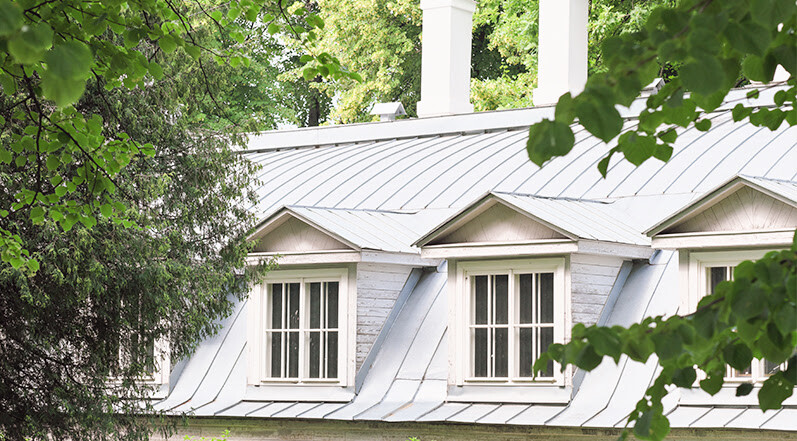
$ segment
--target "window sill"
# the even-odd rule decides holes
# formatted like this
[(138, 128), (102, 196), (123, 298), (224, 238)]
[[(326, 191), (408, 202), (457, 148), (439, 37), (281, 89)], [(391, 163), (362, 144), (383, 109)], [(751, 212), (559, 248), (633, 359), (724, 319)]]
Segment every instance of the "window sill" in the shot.
[(569, 403), (572, 393), (572, 387), (548, 383), (536, 382), (532, 383), (482, 384), (466, 384), (462, 386), (449, 386), (447, 401), (454, 402), (510, 403), (560, 404)]
[(301, 401), (316, 402), (320, 401), (329, 402), (341, 402), (343, 403), (351, 401), (355, 396), (354, 387), (346, 387), (326, 382), (327, 383), (266, 383), (259, 385), (247, 385), (245, 393), (244, 400), (249, 401)]

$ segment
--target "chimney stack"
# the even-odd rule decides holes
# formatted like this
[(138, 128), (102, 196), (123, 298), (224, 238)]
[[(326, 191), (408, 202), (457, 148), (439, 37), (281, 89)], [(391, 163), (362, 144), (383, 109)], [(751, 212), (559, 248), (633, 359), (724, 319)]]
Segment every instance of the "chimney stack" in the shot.
[(421, 99), (417, 104), (418, 117), (469, 113), (473, 111), (473, 107), (470, 103), (470, 83), (472, 18), (476, 5), (474, 0), (421, 0), (420, 5), (423, 12), (422, 45)]
[(587, 78), (588, 17), (589, 0), (540, 0), (539, 9), (538, 73), (537, 74), (538, 86), (533, 93), (533, 102), (535, 106), (555, 104), (560, 96), (567, 91), (574, 95), (583, 91)]

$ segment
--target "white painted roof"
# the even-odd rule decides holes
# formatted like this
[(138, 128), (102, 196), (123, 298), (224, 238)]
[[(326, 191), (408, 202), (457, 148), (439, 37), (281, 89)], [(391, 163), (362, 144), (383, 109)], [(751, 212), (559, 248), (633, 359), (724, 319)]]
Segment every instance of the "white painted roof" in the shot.
[[(414, 250), (412, 244), (444, 221), (489, 193), (535, 216), (551, 216), (552, 222), (579, 236), (636, 243), (645, 231), (739, 174), (791, 199), (797, 178), (797, 127), (782, 126), (774, 131), (732, 121), (730, 109), (740, 101), (754, 106), (771, 102), (775, 89), (768, 89), (754, 103), (745, 99), (746, 90), (734, 91), (727, 104), (709, 116), (714, 124), (710, 131), (682, 130), (670, 162), (650, 160), (637, 168), (615, 156), (604, 180), (595, 165), (611, 148), (575, 126), (577, 142), (572, 152), (540, 168), (529, 162), (525, 148), (529, 125), (553, 113), (552, 107), (266, 133), (252, 138), (247, 156), (262, 166), (257, 212), (262, 220), (285, 207), (365, 248), (405, 251)], [(172, 378), (170, 395), (155, 406), (160, 409), (204, 416), (229, 416), (398, 421), (443, 421), (544, 426), (619, 427), (656, 373), (655, 363), (641, 364), (622, 358), (618, 367), (610, 361), (587, 375), (569, 405), (536, 404), (532, 395), (526, 404), (447, 403), (448, 362), (446, 270), (422, 273), (395, 320), (381, 332), (384, 338), (357, 396), (349, 403), (316, 402), (244, 401), (246, 354), (246, 301), (238, 302), (234, 314), (223, 322), (221, 334), (209, 338)], [(635, 264), (607, 318), (606, 325), (628, 325), (646, 316), (677, 313), (678, 297), (673, 294), (678, 282), (677, 254), (662, 250), (650, 261)], [(679, 406), (677, 390), (666, 402), (673, 427), (720, 427), (777, 430), (792, 427), (797, 408), (763, 413), (745, 402), (732, 400), (722, 405)], [(624, 110), (626, 128), (634, 127), (641, 101)], [(585, 222), (586, 215), (599, 221)]]

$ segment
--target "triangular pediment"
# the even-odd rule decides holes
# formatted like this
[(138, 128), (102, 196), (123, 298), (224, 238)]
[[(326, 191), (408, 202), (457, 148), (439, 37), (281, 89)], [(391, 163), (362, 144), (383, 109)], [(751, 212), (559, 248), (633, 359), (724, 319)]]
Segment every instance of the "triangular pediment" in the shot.
[(436, 245), (460, 243), (506, 243), (556, 239), (568, 239), (565, 235), (515, 209), (494, 200), (488, 202), (478, 209), (453, 223), (435, 239), (429, 242), (428, 245)]
[(256, 241), (254, 252), (281, 253), (319, 252), (337, 250), (349, 250), (354, 249), (328, 233), (289, 213), (284, 213), (274, 219), (263, 224), (249, 239)]
[(797, 205), (789, 198), (774, 192), (769, 188), (759, 186), (752, 178), (739, 177), (713, 192), (689, 205), (650, 231), (650, 235), (696, 233), (769, 231), (797, 228)]

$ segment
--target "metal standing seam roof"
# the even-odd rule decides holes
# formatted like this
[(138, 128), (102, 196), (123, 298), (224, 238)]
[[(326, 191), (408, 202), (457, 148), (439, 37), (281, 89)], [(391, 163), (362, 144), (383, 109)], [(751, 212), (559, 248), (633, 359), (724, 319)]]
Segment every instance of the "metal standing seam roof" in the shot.
[(501, 201), (518, 211), (538, 220), (574, 239), (583, 239), (639, 245), (650, 245), (650, 240), (634, 228), (627, 225), (622, 221), (630, 215), (614, 208), (612, 202), (543, 197), (531, 195), (497, 192), (491, 192), (472, 204), (459, 211), (415, 242), (415, 245), (423, 245), (430, 242), (437, 236), (450, 229), (462, 216), (491, 199)]
[[(745, 100), (746, 90), (735, 91), (726, 105), (710, 115), (713, 125), (710, 131), (681, 130), (670, 162), (650, 160), (637, 168), (615, 156), (606, 179), (601, 178), (595, 165), (611, 149), (576, 125), (576, 146), (567, 156), (553, 159), (542, 169), (530, 163), (525, 150), (528, 125), (554, 112), (551, 107), (271, 133), (252, 138), (250, 159), (262, 166), (257, 213), (264, 219), (284, 207), (321, 228), (332, 231), (363, 248), (417, 253), (412, 244), (436, 225), (489, 193), (535, 216), (552, 216), (553, 224), (566, 224), (574, 235), (635, 243), (645, 229), (738, 175), (792, 198), (797, 174), (797, 127), (782, 126), (774, 131), (732, 121), (730, 109), (739, 101), (751, 106), (769, 103), (776, 89), (766, 89), (756, 101)], [(623, 427), (627, 415), (656, 374), (655, 363), (640, 364), (623, 357), (617, 367), (610, 362), (587, 374), (569, 405), (524, 404), (447, 402), (448, 362), (446, 268), (423, 273), (390, 327), (381, 330), (384, 338), (357, 395), (348, 403), (280, 401), (246, 401), (246, 301), (237, 302), (234, 313), (223, 322), (221, 332), (203, 342), (170, 381), (170, 394), (155, 406), (168, 412), (208, 416), (232, 416), (383, 421), (448, 421), (545, 426)], [(605, 311), (607, 325), (634, 323), (646, 316), (676, 313), (679, 301), (672, 293), (678, 279), (677, 254), (661, 250), (648, 262), (635, 263), (611, 310)], [(742, 402), (688, 406), (679, 403), (677, 390), (665, 400), (673, 427), (715, 427), (794, 430), (797, 408), (792, 405), (765, 413)], [(626, 129), (634, 126), (641, 101), (624, 111)]]

